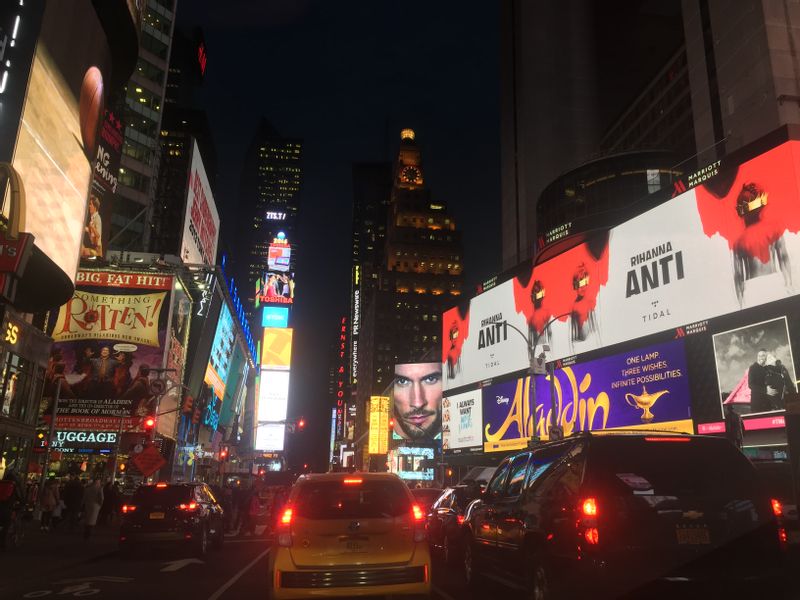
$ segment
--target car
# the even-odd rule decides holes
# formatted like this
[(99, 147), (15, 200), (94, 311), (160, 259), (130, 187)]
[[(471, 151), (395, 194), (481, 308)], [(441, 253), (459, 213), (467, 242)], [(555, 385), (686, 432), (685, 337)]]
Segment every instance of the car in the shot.
[(427, 514), (433, 504), (442, 494), (443, 490), (438, 488), (411, 488), (411, 493), (423, 511)]
[(763, 485), (771, 497), (776, 499), (782, 504), (783, 518), (783, 523), (787, 532), (787, 541), (795, 552), (800, 551), (800, 517), (798, 513), (798, 508), (792, 483), (792, 475), (791, 464), (788, 460), (778, 461), (765, 461), (757, 460), (753, 462), (760, 477)]
[(435, 551), (439, 551), (446, 565), (454, 565), (460, 554), (462, 539), (461, 534), (467, 508), (472, 501), (480, 497), (481, 493), (478, 483), (471, 485), (458, 485), (446, 488), (433, 505), (427, 516), (429, 546)]
[(530, 598), (575, 597), (618, 597), (632, 591), (637, 593), (658, 592), (680, 597), (683, 593), (707, 588), (708, 597), (721, 597), (753, 587), (752, 594), (765, 598), (782, 585), (786, 534), (779, 525), (780, 506), (757, 485), (755, 468), (726, 438), (647, 433), (580, 434), (508, 456), (501, 463), (480, 499), (469, 505), (463, 527), (463, 573), (470, 587), (487, 575), (516, 583)]
[(277, 599), (316, 597), (333, 597), (350, 598), (368, 595), (415, 596), (428, 597), (431, 586), (431, 563), (425, 528), (425, 515), (402, 480), (392, 473), (354, 473), (309, 474), (301, 476), (292, 488), (277, 525), (269, 556), (269, 582), (271, 597)]
[(221, 548), (224, 540), (224, 511), (209, 487), (203, 483), (189, 483), (171, 484), (160, 482), (153, 485), (144, 485), (139, 487), (129, 501), (122, 506), (122, 518), (119, 541), (121, 550), (128, 554), (143, 544), (176, 544), (189, 545), (200, 555), (205, 555), (209, 547)]

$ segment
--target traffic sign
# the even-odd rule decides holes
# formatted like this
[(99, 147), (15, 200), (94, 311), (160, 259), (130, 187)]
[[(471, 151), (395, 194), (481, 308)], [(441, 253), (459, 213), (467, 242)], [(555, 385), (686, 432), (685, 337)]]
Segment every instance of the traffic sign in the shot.
[(144, 476), (148, 477), (157, 471), (165, 465), (166, 461), (159, 451), (155, 447), (151, 445), (135, 456), (131, 461)]

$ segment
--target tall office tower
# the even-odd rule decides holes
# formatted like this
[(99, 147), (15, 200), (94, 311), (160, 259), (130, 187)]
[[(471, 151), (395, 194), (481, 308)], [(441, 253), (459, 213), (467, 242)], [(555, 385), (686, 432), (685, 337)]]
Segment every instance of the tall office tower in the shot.
[(262, 119), (247, 152), (244, 162), (239, 202), (239, 222), (237, 230), (241, 237), (237, 255), (239, 286), (246, 301), (246, 309), (254, 327), (261, 323), (253, 321), (254, 309), (265, 302), (257, 297), (268, 293), (266, 273), (280, 273), (280, 278), (288, 278), (293, 290), (294, 269), (297, 253), (296, 236), (302, 178), (302, 140), (282, 137), (266, 119)]
[(148, 247), (149, 230), (145, 225), (148, 211), (153, 201), (156, 189), (161, 121), (175, 18), (176, 0), (147, 0), (144, 3), (138, 62), (125, 93), (124, 124), (126, 124), (117, 192), (113, 202), (109, 245), (112, 250), (142, 251)]
[[(413, 130), (405, 129), (401, 133), (400, 147), (392, 172), (392, 183), (388, 201), (385, 241), (381, 255), (381, 267), (374, 272), (375, 285), (366, 285), (358, 332), (357, 405), (362, 417), (357, 420), (362, 428), (365, 424), (366, 405), (370, 395), (383, 393), (393, 381), (395, 363), (426, 361), (439, 362), (441, 349), (441, 313), (455, 303), (462, 290), (462, 250), (460, 233), (444, 202), (433, 198), (426, 185), (421, 156)], [(357, 424), (356, 438), (360, 436)]]
[(682, 4), (698, 163), (708, 164), (783, 125), (800, 123), (800, 68), (795, 49), (800, 45), (800, 15), (796, 4), (761, 0), (745, 3), (710, 0), (683, 0)]
[(189, 33), (177, 28), (174, 33), (164, 102), (167, 109), (172, 105), (183, 106), (194, 106), (194, 92), (201, 87), (205, 76), (208, 58), (206, 45), (202, 29), (197, 27)]
[(605, 131), (615, 123), (631, 102), (675, 54), (684, 40), (679, 0), (666, 0), (656, 3), (627, 0), (611, 3), (594, 0), (570, 0), (552, 3), (532, 3), (521, 0), (501, 2), (501, 113), (502, 265), (505, 270), (532, 256), (536, 248), (536, 203), (543, 189), (558, 176), (609, 150), (610, 142), (601, 143)]

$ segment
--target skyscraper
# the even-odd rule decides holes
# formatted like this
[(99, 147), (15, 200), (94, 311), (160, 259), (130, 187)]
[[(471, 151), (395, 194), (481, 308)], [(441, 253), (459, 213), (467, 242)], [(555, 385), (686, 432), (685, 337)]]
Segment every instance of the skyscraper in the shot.
[(238, 233), (241, 237), (237, 255), (239, 284), (247, 300), (247, 309), (252, 319), (256, 297), (256, 286), (270, 268), (270, 248), (281, 232), (290, 247), (289, 266), (283, 271), (293, 274), (297, 256), (296, 233), (302, 178), (302, 140), (282, 137), (266, 119), (262, 119), (254, 136), (245, 158), (240, 192)]
[[(377, 248), (367, 251), (362, 264), (355, 265), (364, 276), (369, 275), (369, 282), (361, 285), (362, 297), (357, 338), (358, 352), (356, 404), (360, 414), (356, 430), (356, 439), (363, 433), (367, 403), (370, 395), (383, 393), (394, 379), (394, 364), (427, 360), (438, 363), (440, 350), (441, 313), (455, 303), (462, 290), (462, 251), (460, 235), (445, 203), (434, 199), (426, 184), (421, 154), (412, 129), (404, 129), (401, 133), (400, 147), (393, 168), (386, 215), (385, 239), (380, 254), (380, 267), (371, 271), (366, 259), (377, 256)], [(373, 210), (377, 217), (383, 210), (371, 202), (361, 206), (364, 211)], [(375, 243), (380, 239), (381, 226), (374, 222)], [(360, 238), (368, 228), (364, 227), (359, 233)], [(371, 242), (373, 234), (366, 234)], [(352, 330), (355, 338), (355, 322)]]
[(122, 152), (118, 189), (113, 201), (111, 224), (110, 249), (141, 251), (147, 249), (149, 232), (145, 225), (147, 213), (155, 195), (159, 152), (159, 137), (175, 18), (176, 0), (147, 0), (142, 11), (142, 23), (138, 61), (134, 72), (127, 86), (124, 102), (125, 137)]

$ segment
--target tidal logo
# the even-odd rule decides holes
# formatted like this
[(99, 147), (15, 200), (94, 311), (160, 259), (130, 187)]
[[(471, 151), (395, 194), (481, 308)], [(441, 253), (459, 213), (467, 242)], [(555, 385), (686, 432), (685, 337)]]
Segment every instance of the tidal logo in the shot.
[(685, 277), (682, 256), (682, 251), (673, 252), (671, 242), (661, 245), (631, 257), (631, 267), (639, 267), (627, 271), (626, 298), (669, 284), (673, 280), (679, 280)]
[(481, 321), (481, 328), (479, 332), (478, 343), (478, 350), (507, 340), (507, 324), (502, 318), (502, 314), (500, 313)]

